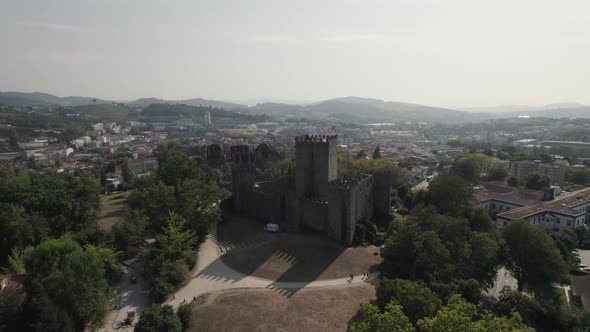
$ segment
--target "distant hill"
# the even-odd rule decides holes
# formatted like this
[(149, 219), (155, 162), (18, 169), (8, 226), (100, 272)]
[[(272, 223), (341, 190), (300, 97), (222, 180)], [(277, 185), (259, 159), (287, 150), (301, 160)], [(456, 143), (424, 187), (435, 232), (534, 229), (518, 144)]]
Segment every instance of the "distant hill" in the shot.
[(262, 104), (251, 107), (246, 111), (254, 113), (264, 113), (274, 115), (323, 118), (332, 118), (347, 122), (369, 123), (374, 122), (387, 122), (406, 121), (445, 122), (464, 121), (467, 119), (474, 119), (477, 117), (465, 112), (442, 108), (415, 104), (396, 102), (388, 102), (376, 99), (353, 97), (343, 97), (319, 102), (306, 105), (292, 105), (272, 103)]
[(196, 98), (181, 100), (168, 100), (156, 98), (140, 98), (138, 100), (126, 103), (133, 106), (144, 107), (148, 106), (152, 104), (180, 104), (192, 106), (209, 106), (217, 108), (221, 108), (229, 110), (241, 108), (245, 108), (248, 106), (228, 102), (213, 100), (209, 100), (200, 98)]
[(563, 118), (568, 118), (572, 119), (577, 118), (590, 118), (590, 106), (580, 106), (576, 107), (565, 107), (546, 109), (526, 111), (506, 113), (500, 114), (504, 117), (513, 117), (527, 115), (533, 117)]
[(531, 112), (549, 110), (561, 110), (565, 109), (585, 107), (586, 106), (578, 103), (570, 102), (566, 102), (562, 103), (557, 103), (549, 104), (541, 106), (519, 105), (502, 105), (486, 107), (475, 107), (461, 108), (457, 110), (478, 113), (495, 113), (493, 114), (502, 113)]
[[(453, 109), (408, 103), (387, 101), (376, 99), (351, 96), (333, 99), (306, 104), (293, 104), (270, 102), (249, 106), (236, 103), (198, 98), (179, 100), (168, 100), (157, 98), (141, 98), (137, 100), (120, 103), (89, 97), (72, 96), (68, 97), (62, 97), (40, 92), (27, 93), (21, 92), (0, 92), (0, 104), (10, 105), (69, 106), (100, 105), (93, 109), (103, 112), (110, 113), (109, 117), (116, 117), (114, 110), (122, 111), (127, 115), (129, 108), (122, 109), (123, 105), (133, 108), (145, 108), (153, 104), (185, 105), (197, 107), (201, 106), (229, 110), (246, 114), (257, 115), (265, 114), (277, 117), (301, 117), (340, 120), (338, 121), (361, 123), (411, 121), (454, 123), (474, 122), (491, 119), (515, 117), (525, 115), (536, 117), (566, 118), (590, 118), (590, 106), (573, 103), (561, 103), (542, 106), (512, 105), (505, 105), (490, 107), (477, 107), (457, 109)], [(93, 113), (91, 107), (88, 113)], [(112, 104), (112, 108), (105, 106)]]
[(107, 103), (103, 104), (95, 103), (97, 104), (80, 105), (72, 107), (72, 109), (67, 112), (71, 113), (83, 115), (106, 121), (115, 121), (119, 122), (127, 120), (129, 116), (133, 111), (130, 107), (120, 104)]
[[(60, 97), (46, 93), (36, 92), (29, 93), (23, 92), (0, 92), (0, 104), (9, 105), (26, 105), (49, 106), (57, 105), (62, 106), (74, 106), (111, 103), (112, 101), (89, 97), (72, 96), (64, 97)], [(209, 106), (217, 108), (232, 109), (245, 108), (245, 105), (213, 100), (208, 100), (200, 98), (195, 98), (183, 100), (168, 100), (156, 98), (142, 98), (135, 101), (126, 102), (127, 105), (138, 107), (145, 107), (151, 104), (183, 104), (191, 106)]]
[(45, 93), (37, 92), (28, 93), (22, 92), (0, 92), (0, 104), (9, 105), (27, 105), (50, 106), (54, 105), (67, 106), (86, 105), (96, 103), (109, 103), (110, 101), (89, 97), (70, 96), (68, 97), (60, 97)]

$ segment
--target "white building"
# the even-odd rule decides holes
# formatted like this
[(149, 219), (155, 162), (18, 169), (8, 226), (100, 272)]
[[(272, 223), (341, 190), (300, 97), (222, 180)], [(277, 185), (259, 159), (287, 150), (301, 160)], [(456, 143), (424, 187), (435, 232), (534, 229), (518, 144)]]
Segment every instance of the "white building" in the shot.
[(572, 229), (584, 226), (586, 221), (590, 221), (590, 188), (586, 188), (559, 196), (553, 198), (553, 192), (547, 191), (534, 191), (514, 188), (511, 192), (500, 192), (480, 191), (476, 192), (477, 204), (485, 209), (489, 213), (496, 218), (497, 231), (501, 231), (504, 226), (513, 220), (524, 220), (533, 225), (547, 229), (554, 230), (565, 228)]

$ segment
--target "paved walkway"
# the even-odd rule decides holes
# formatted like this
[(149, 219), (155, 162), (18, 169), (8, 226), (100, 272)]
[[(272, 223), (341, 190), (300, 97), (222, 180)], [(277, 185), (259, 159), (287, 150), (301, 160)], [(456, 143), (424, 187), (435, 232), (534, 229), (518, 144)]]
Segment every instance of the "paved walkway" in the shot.
[[(136, 258), (124, 263), (122, 267), (124, 272), (123, 278), (116, 288), (114, 298), (117, 308), (108, 314), (104, 327), (98, 330), (107, 332), (114, 331), (132, 331), (134, 326), (126, 327), (119, 327), (120, 323), (126, 318), (129, 311), (134, 311), (136, 314), (133, 324), (137, 323), (138, 315), (143, 309), (151, 305), (152, 301), (149, 292), (149, 284), (141, 272), (143, 262), (138, 262)], [(137, 281), (133, 284), (130, 280), (132, 275), (136, 277)]]
[(378, 272), (371, 273), (367, 279), (360, 275), (355, 276), (351, 282), (349, 277), (333, 279), (312, 281), (308, 282), (278, 282), (271, 280), (250, 276), (236, 271), (229, 267), (219, 258), (222, 254), (222, 249), (216, 244), (214, 239), (208, 238), (201, 246), (198, 254), (197, 263), (191, 274), (191, 279), (185, 286), (180, 289), (165, 303), (176, 307), (181, 303), (185, 301), (190, 302), (194, 299), (204, 294), (220, 290), (242, 288), (262, 288), (271, 289), (287, 296), (291, 295), (298, 290), (302, 288), (332, 286), (366, 282), (374, 284), (378, 282)]

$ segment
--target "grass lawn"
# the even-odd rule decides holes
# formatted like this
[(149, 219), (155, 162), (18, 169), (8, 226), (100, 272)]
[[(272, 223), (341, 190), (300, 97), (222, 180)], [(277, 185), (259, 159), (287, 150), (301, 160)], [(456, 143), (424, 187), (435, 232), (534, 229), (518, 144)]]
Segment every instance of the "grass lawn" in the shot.
[(126, 199), (128, 192), (123, 192), (114, 194), (102, 196), (100, 198), (100, 207), (98, 223), (98, 227), (103, 230), (110, 231), (113, 225), (121, 221), (126, 217), (127, 213), (127, 208)]

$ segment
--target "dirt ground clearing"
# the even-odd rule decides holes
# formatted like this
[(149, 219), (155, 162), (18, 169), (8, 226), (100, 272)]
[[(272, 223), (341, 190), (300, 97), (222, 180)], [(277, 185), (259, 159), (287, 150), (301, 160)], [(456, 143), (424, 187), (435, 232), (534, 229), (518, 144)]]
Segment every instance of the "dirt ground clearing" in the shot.
[(323, 236), (315, 234), (306, 234), (288, 233), (270, 234), (263, 231), (263, 224), (259, 224), (250, 220), (240, 219), (235, 219), (222, 223), (218, 228), (218, 242), (220, 246), (236, 247), (221, 255), (221, 261), (234, 270), (252, 276), (282, 282), (323, 280), (346, 277), (350, 275), (361, 275), (366, 272), (373, 271), (382, 260), (379, 254), (379, 248), (374, 246), (364, 247), (347, 247)]
[(357, 314), (361, 304), (370, 302), (375, 296), (375, 289), (373, 285), (367, 284), (353, 284), (351, 285), (302, 289), (290, 297), (282, 295), (273, 290), (267, 289), (239, 289), (219, 291), (205, 295), (198, 299), (193, 309), (193, 314), (189, 331), (304, 331), (308, 332), (319, 331), (346, 331), (350, 320)]

